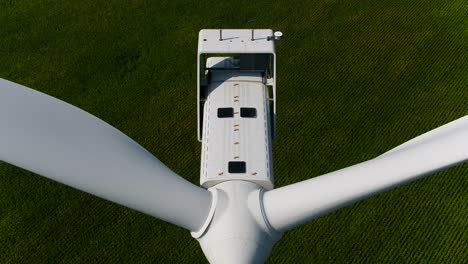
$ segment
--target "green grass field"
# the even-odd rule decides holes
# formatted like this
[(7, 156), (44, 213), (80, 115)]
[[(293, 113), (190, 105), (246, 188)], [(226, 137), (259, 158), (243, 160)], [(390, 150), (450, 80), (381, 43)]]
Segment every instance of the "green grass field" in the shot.
[[(196, 140), (196, 56), (198, 31), (203, 28), (271, 28), (285, 32), (284, 40), (278, 43), (277, 139), (274, 143), (274, 170), (278, 187), (313, 177), (372, 158), (426, 131), (468, 114), (468, 5), (466, 1), (421, 0), (305, 1), (130, 1), (68, 1), (46, 0), (26, 1), (0, 0), (0, 77), (25, 85), (59, 98), (91, 113), (111, 124), (141, 144), (177, 173), (198, 185), (201, 144)], [(206, 263), (197, 242), (183, 229), (81, 192), (7, 164), (0, 162), (0, 263)], [(268, 263), (465, 263), (468, 256), (468, 168), (465, 164), (368, 199), (323, 217), (285, 234), (274, 248)]]

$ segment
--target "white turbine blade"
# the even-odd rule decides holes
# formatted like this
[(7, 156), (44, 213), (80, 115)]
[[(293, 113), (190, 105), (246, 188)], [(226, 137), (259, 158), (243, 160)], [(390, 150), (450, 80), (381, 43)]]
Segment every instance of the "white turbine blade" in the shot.
[(4, 161), (75, 188), (145, 213), (195, 232), (203, 225), (211, 206), (211, 196), (210, 192), (192, 184), (178, 176), (142, 147), (119, 131), (103, 121), (67, 103), (15, 83), (0, 79), (0, 160)]
[(381, 155), (381, 156), (389, 154), (398, 151), (415, 146), (419, 144), (423, 144), (426, 142), (430, 142), (430, 140), (438, 137), (442, 137), (447, 134), (449, 134), (453, 131), (459, 130), (467, 127), (467, 117), (463, 117), (432, 130), (423, 134), (404, 143), (400, 145)]
[(271, 225), (279, 231), (285, 231), (327, 213), (370, 196), (424, 176), (432, 174), (440, 170), (445, 169), (468, 160), (468, 115), (457, 120), (440, 127), (409, 141), (390, 151), (374, 159), (346, 168), (304, 181), (266, 192), (263, 199), (266, 216)]

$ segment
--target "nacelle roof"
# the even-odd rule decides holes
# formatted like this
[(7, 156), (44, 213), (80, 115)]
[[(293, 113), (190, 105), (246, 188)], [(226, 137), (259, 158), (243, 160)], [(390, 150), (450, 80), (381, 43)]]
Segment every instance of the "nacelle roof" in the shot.
[[(269, 29), (204, 29), (199, 32), (198, 52), (199, 54), (208, 53), (270, 53), (275, 54), (273, 34), (273, 30)], [(253, 40), (252, 37), (252, 31), (253, 33)]]

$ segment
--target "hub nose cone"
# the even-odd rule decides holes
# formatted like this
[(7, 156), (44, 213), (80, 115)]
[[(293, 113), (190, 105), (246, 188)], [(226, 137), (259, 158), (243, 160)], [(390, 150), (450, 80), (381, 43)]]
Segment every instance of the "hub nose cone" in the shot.
[(264, 263), (266, 260), (274, 244), (282, 235), (271, 228), (270, 228), (266, 221), (262, 210), (261, 197), (261, 187), (257, 184), (245, 181), (228, 181), (220, 183), (209, 190), (215, 194), (216, 203), (213, 216), (207, 220), (208, 227), (202, 230), (201, 236), (198, 232), (191, 234), (195, 236), (200, 244), (202, 249), (210, 263), (234, 263), (238, 264), (251, 263)]
[(266, 247), (254, 241), (242, 238), (231, 238), (215, 242), (217, 246), (210, 248), (205, 248), (202, 244), (202, 249), (205, 255), (210, 263), (233, 264), (256, 263), (264, 263), (271, 251), (271, 247)]

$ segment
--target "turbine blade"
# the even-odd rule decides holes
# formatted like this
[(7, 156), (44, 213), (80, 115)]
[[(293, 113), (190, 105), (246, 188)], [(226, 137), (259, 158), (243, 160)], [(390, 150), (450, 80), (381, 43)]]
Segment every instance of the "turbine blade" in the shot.
[(266, 216), (271, 225), (279, 231), (285, 231), (322, 215), (370, 196), (419, 178), (453, 166), (468, 160), (468, 115), (413, 139), (374, 159), (346, 168), (304, 181), (266, 192), (263, 199)]
[(60, 100), (4, 79), (0, 79), (0, 159), (6, 162), (94, 195), (148, 214), (195, 232), (203, 225), (211, 206), (211, 194), (206, 190), (194, 185), (177, 175), (137, 143), (110, 125), (86, 112)]

